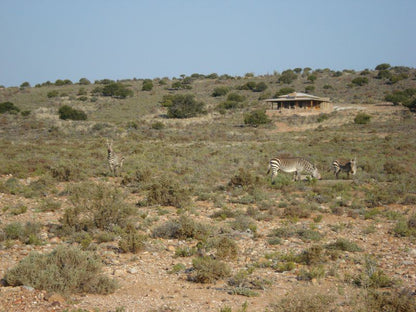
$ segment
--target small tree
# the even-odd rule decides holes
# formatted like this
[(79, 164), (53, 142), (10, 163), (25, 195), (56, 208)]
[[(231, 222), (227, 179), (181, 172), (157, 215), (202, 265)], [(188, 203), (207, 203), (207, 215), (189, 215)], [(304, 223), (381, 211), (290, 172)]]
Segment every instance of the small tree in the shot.
[(174, 96), (170, 99), (172, 103), (168, 108), (167, 116), (170, 118), (187, 118), (194, 117), (201, 114), (205, 113), (204, 109), (205, 105), (203, 102), (199, 102), (195, 100), (195, 96), (190, 94), (183, 95), (179, 94)]
[(82, 85), (88, 85), (92, 83), (86, 78), (82, 78), (79, 80), (79, 84)]
[(20, 88), (23, 88), (30, 87), (30, 83), (28, 82), (23, 82), (20, 86)]
[(386, 70), (390, 68), (391, 66), (391, 65), (387, 63), (383, 63), (378, 65), (375, 67), (375, 70)]
[(284, 71), (283, 71), (279, 79), (279, 82), (287, 84), (293, 83), (292, 82), (297, 79), (297, 74), (292, 70), (286, 70)]
[(126, 86), (121, 83), (117, 83), (113, 82), (108, 84), (104, 86), (102, 90), (102, 94), (105, 96), (111, 96), (121, 98), (125, 98), (129, 96), (133, 96), (133, 91), (127, 88)]

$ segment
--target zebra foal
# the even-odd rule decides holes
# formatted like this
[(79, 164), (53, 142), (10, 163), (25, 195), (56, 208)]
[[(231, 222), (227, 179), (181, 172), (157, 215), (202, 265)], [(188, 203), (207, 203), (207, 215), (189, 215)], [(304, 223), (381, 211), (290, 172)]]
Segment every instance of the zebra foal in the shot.
[(301, 180), (301, 173), (304, 172), (308, 174), (317, 179), (321, 179), (321, 176), (316, 166), (309, 161), (304, 158), (300, 157), (275, 157), (270, 160), (267, 173), (268, 175), (270, 171), (272, 172), (271, 179), (272, 183), (274, 178), (277, 174), (279, 170), (289, 173), (292, 172), (294, 173), (294, 181)]
[(357, 163), (356, 158), (346, 161), (338, 160), (338, 159), (333, 161), (332, 166), (332, 167), (337, 180), (338, 179), (339, 173), (341, 172), (345, 172), (347, 173), (347, 177), (348, 179), (350, 174), (355, 175), (357, 170)]
[(107, 158), (108, 163), (111, 173), (115, 176), (117, 176), (117, 172), (121, 170), (123, 163), (125, 159), (121, 154), (117, 153), (114, 152), (112, 145), (112, 139), (110, 142), (107, 138), (107, 153), (108, 151)]

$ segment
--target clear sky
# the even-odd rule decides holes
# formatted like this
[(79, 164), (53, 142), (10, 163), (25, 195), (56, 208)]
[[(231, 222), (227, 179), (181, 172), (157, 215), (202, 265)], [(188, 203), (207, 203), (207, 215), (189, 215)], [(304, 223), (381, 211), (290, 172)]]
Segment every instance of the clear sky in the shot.
[(26, 81), (33, 85), (49, 81), (54, 82), (58, 79), (69, 79), (74, 83), (85, 77), (92, 82), (98, 79), (126, 79), (137, 78), (178, 77), (183, 74), (216, 74), (243, 75), (250, 72), (259, 75), (299, 67), (317, 69), (329, 68), (333, 70), (353, 69), (357, 70), (372, 69), (379, 64), (388, 63), (394, 66), (416, 67), (416, 0), (408, 0), (201, 0), (70, 0), (0, 0), (0, 86), (17, 86)]

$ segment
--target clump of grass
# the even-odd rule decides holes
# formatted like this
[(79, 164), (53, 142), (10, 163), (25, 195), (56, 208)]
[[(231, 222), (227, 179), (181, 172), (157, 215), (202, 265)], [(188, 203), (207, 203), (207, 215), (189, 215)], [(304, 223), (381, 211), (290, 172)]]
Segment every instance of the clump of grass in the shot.
[(243, 232), (248, 231), (254, 233), (257, 231), (257, 227), (256, 223), (251, 217), (242, 215), (239, 215), (230, 224), (232, 229)]
[(276, 303), (271, 306), (271, 312), (283, 312), (287, 311), (306, 312), (311, 312), (332, 311), (336, 306), (336, 300), (335, 296), (322, 291), (317, 289), (311, 289), (311, 287), (306, 288), (308, 289), (300, 288), (294, 291), (288, 293), (285, 297), (281, 299)]
[(357, 275), (353, 277), (353, 284), (354, 284), (360, 287), (367, 288), (379, 288), (390, 287), (394, 285), (395, 281), (385, 274), (382, 270), (377, 267), (377, 264), (374, 258), (366, 255), (364, 259), (365, 260), (364, 269), (362, 273)]
[(35, 252), (31, 253), (18, 264), (6, 272), (4, 279), (8, 285), (15, 286), (23, 285), (30, 286), (36, 289), (66, 294), (75, 293), (89, 293), (106, 294), (114, 292), (116, 288), (116, 282), (103, 275), (100, 271), (102, 266), (101, 262), (95, 254), (83, 251), (75, 247), (60, 246), (49, 254), (42, 254)]
[(225, 263), (221, 261), (212, 258), (208, 256), (198, 257), (193, 259), (192, 263), (194, 269), (188, 277), (188, 280), (199, 283), (211, 283), (217, 280), (225, 278), (230, 276), (231, 270), (229, 266)]
[(10, 207), (6, 207), (8, 208), (7, 211), (12, 215), (19, 215), (24, 213), (27, 212), (27, 206), (21, 203), (20, 203)]
[(51, 211), (53, 212), (59, 210), (61, 207), (61, 202), (55, 201), (51, 199), (46, 199), (42, 201), (39, 206), (39, 210), (43, 212)]
[(232, 218), (236, 217), (239, 213), (239, 211), (238, 210), (234, 210), (230, 208), (226, 207), (224, 207), (219, 210), (215, 212), (211, 215), (211, 219), (212, 218), (218, 219), (217, 218), (224, 220), (228, 218)]

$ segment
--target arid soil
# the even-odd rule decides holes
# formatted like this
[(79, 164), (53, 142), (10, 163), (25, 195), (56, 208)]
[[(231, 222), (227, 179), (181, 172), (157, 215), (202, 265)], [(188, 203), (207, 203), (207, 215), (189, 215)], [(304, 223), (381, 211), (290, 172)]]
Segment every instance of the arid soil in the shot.
[[(116, 251), (117, 243), (113, 242), (100, 244), (96, 251), (104, 260), (104, 271), (118, 281), (119, 287), (114, 294), (106, 295), (93, 295), (89, 294), (64, 296), (37, 290), (27, 286), (12, 287), (0, 286), (0, 311), (72, 311), (82, 309), (89, 311), (217, 311), (228, 307), (237, 312), (246, 306), (248, 311), (264, 311), (282, 298), (296, 290), (300, 291), (336, 294), (340, 296), (339, 311), (354, 311), (352, 301), (363, 290), (343, 280), (363, 271), (363, 262), (357, 260), (365, 254), (376, 256), (379, 268), (390, 277), (400, 281), (402, 287), (407, 287), (416, 291), (416, 244), (414, 240), (397, 237), (390, 233), (396, 221), (369, 219), (341, 214), (324, 213), (320, 223), (314, 223), (315, 214), (298, 222), (307, 225), (315, 224), (317, 229), (324, 237), (319, 244), (328, 244), (339, 238), (344, 238), (356, 243), (363, 251), (355, 253), (345, 252), (345, 256), (333, 261), (333, 272), (324, 278), (310, 281), (298, 281), (297, 276), (300, 266), (289, 272), (280, 273), (270, 268), (257, 268), (254, 273), (255, 277), (269, 281), (262, 289), (256, 290), (256, 296), (245, 296), (234, 294), (226, 279), (210, 284), (201, 284), (188, 281), (186, 270), (178, 273), (170, 272), (175, 264), (182, 263), (188, 269), (192, 267), (192, 257), (175, 257), (175, 250), (182, 247), (196, 245), (196, 240), (154, 239), (147, 242), (145, 250), (136, 254), (120, 253)], [(39, 199), (29, 199), (9, 194), (0, 194), (0, 226), (16, 221), (38, 221), (45, 225), (42, 232), (43, 245), (26, 245), (17, 241), (7, 248), (0, 248), (0, 277), (32, 251), (47, 253), (63, 242), (58, 237), (50, 236), (46, 224), (57, 224), (67, 204), (65, 196), (56, 199), (62, 202), (62, 207), (54, 212), (41, 212), (37, 210)], [(273, 245), (267, 243), (267, 235), (275, 228), (281, 225), (282, 219), (276, 218), (257, 221), (257, 234), (236, 231), (233, 236), (239, 247), (238, 259), (229, 262), (234, 273), (248, 264), (267, 262), (265, 254), (275, 252), (300, 252), (314, 243), (305, 242), (296, 237), (284, 239), (281, 244)], [(202, 201), (196, 201), (195, 206), (199, 214), (192, 217), (198, 222), (217, 225), (223, 221), (214, 220), (209, 216), (217, 209)], [(27, 212), (17, 215), (12, 215), (1, 208), (18, 203), (25, 203), (28, 208)], [(379, 209), (412, 213), (416, 212), (415, 205), (393, 205)], [(279, 125), (280, 131), (304, 130), (290, 125)], [(172, 214), (158, 216), (158, 223), (164, 223)], [(130, 194), (129, 200), (133, 203), (139, 201), (135, 194)], [(116, 185), (120, 185), (119, 178), (105, 180)], [(5, 181), (10, 176), (1, 176), (0, 180)], [(329, 211), (329, 207), (322, 205), (321, 209)], [(381, 106), (374, 109), (388, 110)], [(57, 188), (65, 188), (64, 183)], [(149, 214), (157, 214), (149, 209)], [(170, 207), (164, 207), (168, 210), (175, 210)]]

